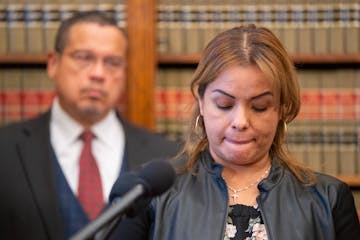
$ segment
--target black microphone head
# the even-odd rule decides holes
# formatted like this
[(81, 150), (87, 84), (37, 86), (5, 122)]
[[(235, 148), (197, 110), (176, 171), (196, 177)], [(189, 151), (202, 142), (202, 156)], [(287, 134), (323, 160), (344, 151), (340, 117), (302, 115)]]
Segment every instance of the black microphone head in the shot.
[[(117, 204), (121, 199), (124, 195), (134, 188), (135, 186), (140, 184), (144, 186), (144, 180), (140, 178), (138, 174), (135, 172), (127, 172), (120, 175), (114, 184), (110, 193), (109, 200), (109, 202), (113, 204)], [(129, 207), (125, 210), (125, 214), (129, 217), (133, 217), (137, 215), (150, 203), (152, 197), (148, 197), (144, 196), (146, 197), (139, 198)]]
[(117, 198), (121, 197), (137, 185), (139, 184), (143, 185), (145, 191), (144, 195), (150, 197), (162, 194), (171, 187), (175, 179), (175, 172), (172, 166), (168, 163), (164, 161), (160, 161), (156, 160), (145, 164), (142, 169), (138, 172), (127, 172), (120, 175), (114, 184), (110, 192), (109, 201), (112, 202)]
[(173, 167), (166, 161), (155, 160), (145, 164), (143, 168), (139, 173), (139, 177), (143, 180), (143, 184), (145, 188), (146, 194), (148, 196), (154, 196), (159, 195), (166, 191), (171, 187), (175, 180), (175, 171)]
[(122, 197), (125, 194), (138, 184), (142, 181), (141, 180), (138, 175), (134, 172), (125, 172), (119, 176), (112, 187), (109, 198), (109, 201), (112, 202), (118, 198)]
[(133, 205), (126, 210), (126, 215), (130, 217), (136, 216), (138, 214), (150, 203), (152, 197), (161, 194), (171, 187), (175, 179), (175, 172), (169, 163), (162, 161), (153, 161), (144, 165), (140, 172), (127, 172), (120, 175), (114, 184), (110, 193), (109, 202), (115, 204), (119, 201), (121, 201), (121, 197), (122, 197), (131, 190), (137, 185), (142, 185), (144, 189), (143, 197), (137, 199)]

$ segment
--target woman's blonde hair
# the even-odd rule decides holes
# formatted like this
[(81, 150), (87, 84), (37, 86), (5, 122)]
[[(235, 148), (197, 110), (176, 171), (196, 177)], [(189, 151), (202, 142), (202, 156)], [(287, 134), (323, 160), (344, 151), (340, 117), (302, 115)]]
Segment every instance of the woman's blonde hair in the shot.
[[(278, 95), (280, 120), (278, 124), (276, 134), (269, 152), (272, 159), (278, 161), (290, 169), (300, 181), (311, 185), (315, 179), (312, 171), (296, 162), (289, 153), (285, 144), (286, 124), (291, 122), (298, 114), (300, 107), (300, 88), (296, 76), (296, 71), (292, 62), (288, 54), (279, 40), (269, 29), (251, 24), (244, 26), (236, 27), (223, 32), (217, 35), (207, 46), (204, 50), (200, 61), (191, 81), (191, 90), (193, 95), (196, 99), (203, 98), (205, 90), (209, 83), (215, 80), (219, 74), (228, 68), (234, 66), (240, 66), (255, 65), (262, 71), (267, 78), (273, 82), (275, 91)], [(189, 130), (185, 138), (185, 142), (183, 150), (180, 155), (186, 155), (188, 159), (182, 171), (192, 170), (201, 152), (208, 148), (209, 143), (206, 135), (202, 118), (200, 114), (198, 102), (196, 100), (190, 120)]]

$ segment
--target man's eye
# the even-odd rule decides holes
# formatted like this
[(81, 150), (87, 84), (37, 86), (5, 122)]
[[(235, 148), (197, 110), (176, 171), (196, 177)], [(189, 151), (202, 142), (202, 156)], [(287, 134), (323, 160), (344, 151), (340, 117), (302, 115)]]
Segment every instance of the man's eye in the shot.
[(123, 60), (119, 58), (106, 58), (105, 60), (105, 64), (109, 66), (115, 67), (119, 67), (123, 65)]
[(79, 55), (78, 58), (80, 60), (86, 61), (90, 61), (94, 58), (90, 55), (85, 54), (87, 55)]
[(90, 62), (92, 61), (94, 57), (90, 54), (84, 53), (76, 53), (78, 54), (74, 54), (72, 55), (73, 59), (75, 59), (77, 61), (86, 62)]

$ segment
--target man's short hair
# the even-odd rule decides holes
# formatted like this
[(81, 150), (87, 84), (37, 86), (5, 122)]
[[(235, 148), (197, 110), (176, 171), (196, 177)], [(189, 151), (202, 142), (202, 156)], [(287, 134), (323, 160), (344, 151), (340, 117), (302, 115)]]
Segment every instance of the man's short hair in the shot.
[(61, 23), (55, 38), (55, 44), (54, 48), (56, 52), (61, 53), (62, 53), (66, 46), (70, 29), (76, 24), (79, 23), (95, 23), (104, 26), (113, 26), (117, 28), (125, 35), (124, 31), (120, 28), (119, 28), (115, 19), (113, 18), (108, 17), (104, 12), (96, 11), (88, 11), (86, 12), (80, 12), (76, 13), (71, 17), (65, 20)]

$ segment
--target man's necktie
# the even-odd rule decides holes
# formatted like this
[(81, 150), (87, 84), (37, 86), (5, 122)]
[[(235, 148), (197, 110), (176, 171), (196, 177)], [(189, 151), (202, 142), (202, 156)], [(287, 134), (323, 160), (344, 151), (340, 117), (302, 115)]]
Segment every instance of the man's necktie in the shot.
[(79, 167), (78, 197), (79, 200), (83, 208), (87, 214), (90, 220), (95, 219), (99, 214), (104, 206), (103, 192), (102, 189), (101, 179), (98, 167), (95, 159), (91, 149), (91, 145), (92, 139), (96, 136), (89, 130), (85, 130), (80, 137), (84, 143), (82, 151), (80, 156)]

